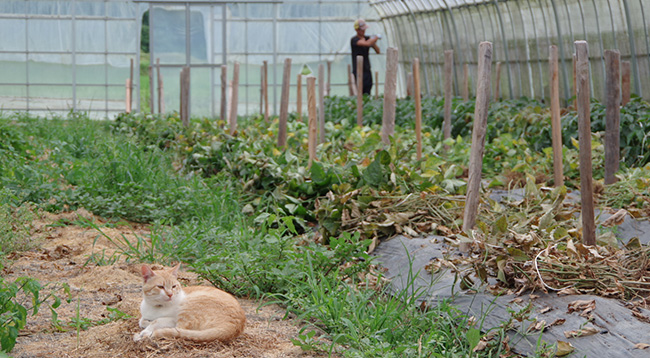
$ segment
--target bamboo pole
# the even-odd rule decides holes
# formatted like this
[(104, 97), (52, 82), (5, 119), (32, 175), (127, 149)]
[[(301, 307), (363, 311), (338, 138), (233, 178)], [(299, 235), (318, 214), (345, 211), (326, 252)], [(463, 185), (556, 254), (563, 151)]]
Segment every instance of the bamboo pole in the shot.
[(390, 139), (394, 133), (396, 105), (396, 92), (398, 63), (398, 49), (390, 46), (387, 50), (386, 59), (386, 71), (384, 93), (383, 120), (382, 121), (382, 140), (385, 145), (390, 145)]
[(297, 77), (297, 109), (296, 107), (297, 115), (297, 120), (302, 123), (302, 74), (298, 74)]
[(612, 184), (616, 182), (615, 173), (619, 170), (620, 150), (620, 105), (619, 99), (621, 95), (620, 80), (620, 55), (619, 51), (613, 50), (605, 50), (604, 54), (606, 65), (606, 79), (605, 83), (606, 89), (606, 120), (605, 143), (605, 184)]
[(318, 107), (320, 108), (319, 115), (319, 142), (324, 144), (325, 140), (325, 107), (324, 103), (325, 89), (325, 74), (324, 65), (320, 63), (319, 68), (319, 77), (318, 81), (319, 81), (318, 85), (319, 89)]
[(163, 81), (161, 71), (160, 63), (160, 59), (158, 57), (156, 60), (157, 75), (158, 93), (158, 113), (161, 113), (160, 114), (164, 113), (164, 96)]
[(131, 95), (132, 90), (131, 79), (127, 77), (126, 82), (126, 93), (125, 104), (126, 106), (125, 111), (127, 114), (131, 113), (132, 109), (132, 105), (131, 100), (132, 96)]
[(190, 67), (183, 67), (180, 73), (180, 116), (183, 126), (188, 127), (190, 114), (189, 108), (190, 82)]
[(357, 79), (356, 77), (357, 89), (357, 95), (356, 93), (357, 101), (357, 126), (362, 127), (363, 125), (363, 70), (358, 70), (363, 68), (363, 56), (359, 55), (356, 57)]
[(416, 158), (418, 161), (422, 159), (422, 135), (421, 131), (422, 123), (421, 95), (420, 82), (420, 63), (419, 58), (415, 57), (413, 61), (412, 68), (414, 87), (415, 113), (415, 118), (416, 146), (416, 151), (417, 155)]
[(630, 61), (621, 61), (621, 81), (622, 101), (621, 103), (623, 107), (630, 101), (631, 97), (631, 65)]
[(451, 138), (451, 113), (453, 94), (453, 83), (452, 79), (453, 69), (453, 50), (446, 50), (444, 53), (444, 89), (445, 93), (444, 102), (444, 111), (443, 134), (443, 138), (446, 139)]
[(227, 119), (227, 114), (228, 113), (227, 102), (228, 82), (227, 75), (227, 66), (222, 64), (221, 69), (221, 89), (220, 118), (223, 123), (225, 123)]
[(463, 79), (462, 96), (464, 101), (468, 101), (469, 99), (469, 66), (467, 63), (463, 64)]
[(552, 129), (553, 164), (554, 170), (554, 182), (556, 187), (564, 185), (563, 164), (561, 124), (560, 105), (558, 49), (556, 45), (551, 45), (549, 48), (549, 54), (550, 94)]
[(307, 85), (307, 95), (308, 117), (308, 141), (309, 161), (308, 168), (310, 168), (314, 160), (316, 160), (317, 134), (317, 117), (316, 98), (316, 94), (315, 85), (316, 79), (313, 75), (309, 75), (306, 79)]
[(577, 55), (575, 52), (573, 55), (573, 84), (572, 93), (574, 100), (574, 104), (577, 97)]
[(287, 136), (287, 124), (288, 110), (289, 94), (290, 84), (291, 58), (286, 58), (284, 62), (283, 78), (282, 85), (281, 100), (280, 109), (279, 124), (278, 141), (277, 143), (278, 147), (282, 148), (286, 146)]
[(496, 78), (495, 85), (494, 102), (499, 101), (500, 97), (500, 92), (501, 72), (501, 62), (497, 62), (496, 65)]
[(264, 80), (263, 85), (263, 89), (264, 111), (264, 120), (268, 122), (269, 116), (269, 110), (268, 89), (268, 61), (264, 60), (263, 63)]
[(582, 240), (584, 245), (596, 245), (593, 193), (591, 151), (590, 97), (589, 70), (588, 45), (586, 41), (576, 41), (575, 45), (577, 60), (576, 64), (577, 102), (576, 101), (579, 124), (579, 143), (580, 177), (581, 209), (583, 235)]
[[(467, 186), (467, 192), (462, 230), (467, 233), (471, 231), (475, 225), (478, 211), (480, 188), (487, 122), (490, 93), (491, 66), (492, 64), (492, 43), (488, 42), (481, 42), (479, 46), (478, 67), (478, 72), (475, 110), (469, 166), (469, 174)], [(469, 248), (465, 245), (461, 245), (461, 251), (468, 251)]]
[(239, 76), (239, 72), (240, 64), (235, 61), (233, 69), (233, 77), (231, 89), (231, 93), (229, 121), (229, 131), (230, 135), (234, 135), (237, 130), (237, 125), (238, 117), (237, 119), (238, 105), (238, 94)]

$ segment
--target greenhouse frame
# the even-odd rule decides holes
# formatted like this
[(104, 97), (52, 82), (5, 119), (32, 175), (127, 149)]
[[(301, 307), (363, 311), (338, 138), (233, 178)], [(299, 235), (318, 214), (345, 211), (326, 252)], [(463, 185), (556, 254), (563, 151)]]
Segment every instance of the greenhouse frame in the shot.
[[(238, 113), (244, 115), (260, 112), (261, 67), (265, 60), (269, 65), (269, 92), (273, 114), (278, 112), (284, 58), (292, 58), (290, 111), (296, 109), (296, 74), (304, 70), (317, 73), (319, 65), (329, 65), (329, 95), (349, 96), (347, 66), (351, 63), (349, 39), (354, 35), (353, 23), (356, 18), (365, 18), (371, 26), (369, 32), (386, 34), (379, 44), (383, 53), (370, 55), (373, 71), (380, 72), (379, 87), (381, 92), (386, 49), (393, 46), (399, 50), (400, 68), (398, 79), (399, 96), (407, 95), (407, 78), (413, 59), (418, 57), (422, 63), (421, 79), (423, 96), (441, 96), (443, 91), (444, 51), (454, 50), (454, 89), (458, 96), (463, 68), (467, 65), (470, 81), (476, 74), (476, 61), (479, 41), (491, 41), (494, 45), (494, 62), (504, 65), (499, 84), (504, 98), (529, 97), (543, 99), (548, 98), (548, 61), (550, 44), (559, 47), (562, 98), (569, 100), (574, 94), (572, 79), (574, 40), (588, 40), (592, 97), (604, 99), (604, 50), (619, 50), (622, 60), (630, 63), (632, 93), (650, 99), (650, 83), (642, 80), (650, 76), (650, 39), (648, 35), (650, 2), (642, 0), (415, 0), (344, 1), (338, 0), (237, 1), (95, 0), (8, 0), (0, 3), (0, 27), (5, 38), (0, 43), (0, 108), (4, 111), (26, 111), (39, 114), (50, 113), (87, 112), (96, 118), (111, 118), (125, 110), (125, 85), (132, 68), (137, 72), (141, 63), (140, 38), (143, 15), (149, 10), (152, 77), (159, 71), (164, 87), (164, 112), (179, 111), (179, 74), (182, 67), (191, 67), (191, 115), (218, 117), (221, 92), (220, 67), (226, 65), (231, 79), (233, 63), (240, 63)], [(133, 109), (137, 112), (149, 107), (140, 96), (143, 84), (136, 72), (134, 79)], [(156, 81), (151, 81), (153, 98), (155, 104), (158, 94)]]

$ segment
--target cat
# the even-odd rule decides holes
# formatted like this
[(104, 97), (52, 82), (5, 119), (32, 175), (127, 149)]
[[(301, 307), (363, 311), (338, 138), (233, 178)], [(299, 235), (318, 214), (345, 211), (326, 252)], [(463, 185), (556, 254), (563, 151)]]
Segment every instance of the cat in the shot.
[(182, 338), (197, 342), (207, 342), (216, 340), (224, 342), (234, 339), (243, 332), (246, 320), (245, 314), (238, 302), (232, 295), (214, 287), (202, 286), (192, 286), (183, 288), (177, 278), (180, 263), (170, 269), (153, 271), (148, 265), (142, 265), (141, 270), (144, 281), (143, 288), (143, 300), (141, 306), (141, 318), (138, 325), (144, 330), (134, 335), (134, 340), (139, 341), (146, 337), (155, 338), (163, 337), (174, 338)]

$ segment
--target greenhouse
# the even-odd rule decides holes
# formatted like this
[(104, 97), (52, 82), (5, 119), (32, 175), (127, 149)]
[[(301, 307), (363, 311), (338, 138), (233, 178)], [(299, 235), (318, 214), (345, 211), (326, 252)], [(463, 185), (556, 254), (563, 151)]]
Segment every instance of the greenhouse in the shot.
[(650, 0), (0, 0), (0, 286), (0, 357), (147, 358), (186, 357), (484, 358), (555, 357), (648, 357), (650, 344)]
[[(409, 69), (414, 58), (421, 60), (422, 93), (427, 96), (443, 95), (444, 50), (454, 50), (454, 90), (460, 96), (465, 75), (468, 79), (470, 96), (477, 69), (478, 43), (487, 40), (494, 44), (494, 63), (501, 63), (500, 95), (505, 98), (548, 98), (548, 61), (550, 44), (559, 47), (562, 96), (566, 100), (574, 95), (572, 80), (573, 41), (588, 40), (593, 98), (604, 99), (605, 50), (619, 50), (622, 60), (630, 63), (632, 93), (647, 99), (650, 92), (650, 85), (642, 80), (650, 75), (649, 4), (641, 0), (592, 0), (462, 1), (458, 0), (412, 1), (190, 1), (100, 0), (48, 1), (9, 0), (0, 3), (2, 33), (8, 37), (1, 45), (0, 107), (7, 111), (24, 110), (38, 113), (78, 111), (92, 113), (96, 117), (111, 117), (125, 109), (125, 79), (133, 77), (132, 107), (139, 111), (150, 107), (162, 92), (164, 108), (154, 105), (154, 111), (179, 111), (179, 71), (186, 66), (191, 68), (191, 114), (219, 116), (221, 91), (220, 67), (226, 66), (231, 79), (234, 62), (239, 63), (241, 93), (238, 98), (239, 114), (260, 112), (261, 72), (264, 61), (269, 64), (268, 79), (273, 112), (278, 114), (283, 60), (292, 58), (292, 73), (297, 74), (305, 68), (316, 73), (320, 64), (327, 65), (328, 89), (332, 95), (345, 95), (348, 91), (349, 39), (354, 33), (352, 23), (358, 18), (367, 19), (371, 32), (386, 35), (380, 42), (382, 48), (399, 48), (398, 92), (406, 96)], [(131, 75), (142, 63), (142, 20), (146, 13), (149, 23), (145, 41), (149, 45), (146, 64), (154, 69), (149, 77)], [(373, 69), (379, 73), (379, 88), (385, 68), (384, 52), (373, 56)], [(297, 78), (292, 77), (290, 107), (296, 109)], [(164, 84), (164, 91), (158, 92), (158, 76)]]

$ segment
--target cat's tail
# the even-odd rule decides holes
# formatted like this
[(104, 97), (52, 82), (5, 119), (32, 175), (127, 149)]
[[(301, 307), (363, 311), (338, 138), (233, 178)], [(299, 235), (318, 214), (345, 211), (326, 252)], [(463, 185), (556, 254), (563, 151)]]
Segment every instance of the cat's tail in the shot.
[(179, 338), (190, 340), (196, 342), (208, 342), (217, 340), (223, 342), (229, 341), (235, 338), (241, 334), (243, 330), (243, 325), (223, 325), (225, 326), (211, 328), (203, 330), (193, 330), (178, 328), (166, 328), (155, 330), (153, 336), (156, 337)]

